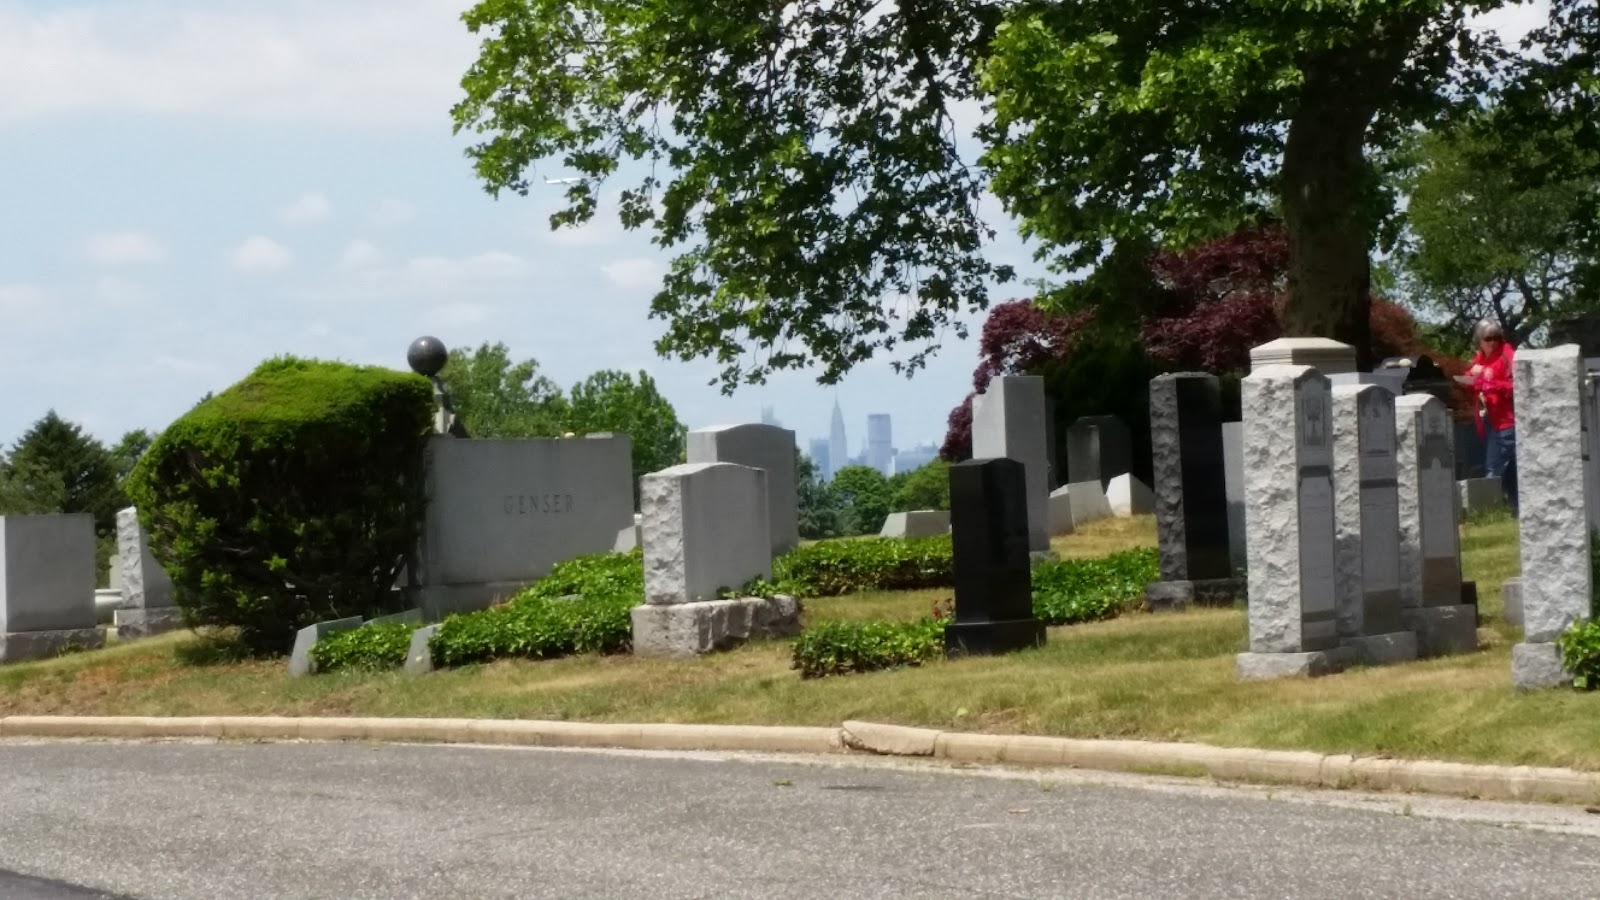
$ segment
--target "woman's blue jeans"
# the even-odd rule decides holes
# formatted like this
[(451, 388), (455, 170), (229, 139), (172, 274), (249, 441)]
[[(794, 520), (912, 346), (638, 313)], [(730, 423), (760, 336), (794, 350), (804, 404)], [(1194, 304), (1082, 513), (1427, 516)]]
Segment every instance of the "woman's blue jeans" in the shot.
[(1501, 478), (1505, 496), (1513, 512), (1518, 510), (1515, 443), (1515, 426), (1499, 430), (1490, 429), (1487, 434), (1486, 451), (1486, 472), (1488, 476)]

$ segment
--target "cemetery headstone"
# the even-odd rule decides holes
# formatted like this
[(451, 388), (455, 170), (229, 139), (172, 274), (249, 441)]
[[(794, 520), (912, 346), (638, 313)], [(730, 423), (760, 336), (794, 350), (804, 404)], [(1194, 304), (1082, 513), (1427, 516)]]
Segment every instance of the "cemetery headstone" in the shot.
[(1459, 509), (1463, 513), (1479, 512), (1491, 509), (1501, 508), (1507, 505), (1502, 482), (1499, 477), (1464, 478), (1457, 483)]
[(627, 436), (606, 434), (579, 438), (490, 440), (432, 437), (428, 449), (428, 504), (416, 571), (421, 606), (428, 621), (438, 621), (450, 613), (484, 608), (547, 574), (556, 563), (581, 555), (613, 551), (619, 532), (633, 522), (631, 442)]
[(789, 635), (798, 631), (798, 604), (791, 598), (718, 598), (723, 591), (736, 592), (753, 578), (771, 578), (772, 547), (766, 470), (728, 463), (688, 463), (647, 475), (641, 480), (641, 503), (645, 604), (632, 610), (633, 649), (640, 656), (688, 657), (727, 648), (758, 634)]
[(1196, 602), (1228, 605), (1244, 596), (1245, 584), (1237, 578), (1229, 542), (1227, 489), (1222, 432), (1220, 387), (1215, 376), (1201, 373), (1182, 373), (1156, 377), (1150, 385), (1154, 510), (1157, 521), (1161, 580), (1146, 587), (1146, 605), (1153, 610), (1177, 608)]
[(1404, 627), (1400, 594), (1399, 543), (1399, 506), (1396, 462), (1395, 397), (1387, 388), (1369, 384), (1333, 387), (1334, 477), (1336, 520), (1336, 619), (1342, 646), (1350, 649), (1357, 660), (1371, 665), (1415, 659), (1417, 652), (1416, 636)]
[(1342, 376), (1357, 373), (1357, 354), (1352, 346), (1326, 338), (1306, 337), (1284, 337), (1253, 348), (1250, 355), (1252, 371), (1268, 366), (1281, 365), (1299, 365), (1313, 367), (1326, 377)]
[(687, 463), (730, 463), (761, 469), (767, 472), (768, 505), (773, 554), (783, 554), (799, 544), (797, 486), (795, 470), (795, 435), (793, 431), (769, 424), (741, 424), (698, 429), (687, 433)]
[(1256, 368), (1242, 383), (1247, 526), (1249, 651), (1237, 656), (1237, 673), (1244, 679), (1326, 674), (1339, 666), (1337, 615), (1331, 385), (1327, 377), (1304, 365), (1270, 365)]
[(1129, 473), (1124, 473), (1111, 479), (1105, 493), (1109, 507), (1114, 515), (1120, 517), (1128, 517), (1151, 514), (1154, 509), (1154, 498), (1152, 490), (1136, 477)]
[(1046, 641), (1045, 625), (1033, 615), (1026, 475), (1023, 464), (1010, 458), (970, 460), (950, 466), (951, 517), (955, 590), (955, 621), (944, 628), (947, 655), (993, 655), (1041, 645)]
[(0, 515), (0, 619), (0, 663), (51, 657), (69, 647), (89, 649), (104, 645), (104, 631), (97, 627), (94, 597), (97, 573), (93, 518), (89, 514)]
[(973, 402), (972, 446), (974, 459), (1007, 458), (1022, 463), (1025, 472), (1029, 546), (1033, 553), (1049, 553), (1047, 433), (1045, 428), (1046, 408), (1043, 378), (1038, 376), (1000, 376), (992, 379), (984, 392), (975, 396)]
[(1222, 430), (1228, 526), (1228, 543), (1233, 572), (1245, 572), (1247, 561), (1246, 557), (1244, 493), (1242, 422), (1222, 422)]
[(1470, 652), (1476, 649), (1476, 607), (1464, 604), (1457, 517), (1457, 491), (1449, 412), (1444, 404), (1430, 393), (1404, 395), (1396, 400), (1396, 436), (1400, 523), (1399, 557), (1403, 616), (1406, 628), (1417, 633), (1418, 655), (1426, 657)]
[(1067, 430), (1067, 484), (1075, 484), (1096, 481), (1108, 492), (1113, 478), (1130, 472), (1132, 460), (1132, 439), (1127, 425), (1114, 415), (1080, 417)]
[(1555, 686), (1566, 680), (1557, 639), (1571, 624), (1589, 619), (1591, 602), (1590, 528), (1586, 485), (1575, 483), (1575, 479), (1588, 480), (1583, 441), (1584, 376), (1581, 351), (1576, 345), (1569, 344), (1542, 350), (1518, 350), (1513, 365), (1518, 444), (1519, 514), (1523, 640), (1513, 647), (1512, 680), (1519, 690)]
[(899, 512), (889, 514), (880, 532), (880, 536), (887, 537), (910, 538), (929, 537), (948, 534), (950, 530), (950, 512), (941, 510), (921, 510), (917, 511)]
[(118, 638), (124, 640), (154, 635), (183, 627), (182, 611), (176, 604), (170, 577), (149, 550), (147, 539), (138, 520), (136, 508), (128, 507), (117, 513), (117, 555), (112, 564), (122, 589), (122, 602), (114, 617)]

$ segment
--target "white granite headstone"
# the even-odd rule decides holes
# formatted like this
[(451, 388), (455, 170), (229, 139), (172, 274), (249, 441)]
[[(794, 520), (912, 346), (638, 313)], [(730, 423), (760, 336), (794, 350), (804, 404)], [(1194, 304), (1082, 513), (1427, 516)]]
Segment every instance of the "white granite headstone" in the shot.
[(1043, 378), (1038, 376), (1000, 376), (992, 379), (983, 393), (973, 398), (972, 442), (973, 458), (1010, 458), (1023, 464), (1026, 478), (1030, 550), (1036, 552), (1048, 551), (1050, 532), (1048, 509), (1049, 479), (1046, 425), (1046, 401)]
[(722, 462), (762, 469), (768, 473), (769, 510), (773, 554), (783, 554), (799, 544), (797, 485), (795, 470), (795, 435), (793, 431), (765, 423), (718, 426), (690, 431), (687, 437), (686, 459), (687, 463), (705, 463)]

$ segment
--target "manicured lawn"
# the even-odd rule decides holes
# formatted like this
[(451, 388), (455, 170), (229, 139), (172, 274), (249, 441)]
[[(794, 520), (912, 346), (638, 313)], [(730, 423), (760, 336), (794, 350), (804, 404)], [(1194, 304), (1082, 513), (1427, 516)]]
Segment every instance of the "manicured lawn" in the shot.
[[(788, 642), (765, 642), (699, 660), (672, 662), (616, 656), (533, 662), (508, 661), (412, 677), (401, 674), (336, 674), (290, 680), (281, 661), (186, 665), (175, 658), (195, 638), (174, 635), (54, 660), (0, 668), (0, 713), (168, 715), (251, 714), (504, 717), (614, 721), (832, 725), (851, 718), (963, 730), (1194, 741), (1226, 745), (1600, 769), (1600, 696), (1560, 690), (1521, 695), (1510, 690), (1509, 649), (1516, 636), (1500, 619), (1499, 584), (1517, 569), (1515, 524), (1503, 518), (1474, 521), (1463, 530), (1466, 576), (1478, 581), (1485, 618), (1479, 654), (1378, 669), (1358, 669), (1323, 679), (1244, 684), (1235, 679), (1233, 657), (1247, 642), (1243, 610), (1200, 610), (1162, 616), (1134, 613), (1113, 621), (1052, 629), (1047, 647), (1010, 656), (935, 663), (921, 668), (803, 681), (790, 667)], [(948, 590), (853, 595), (809, 602), (807, 620), (879, 618), (910, 620), (926, 614)], [(1055, 542), (1063, 556), (1092, 556), (1155, 542), (1153, 523), (1147, 519), (1106, 523)]]

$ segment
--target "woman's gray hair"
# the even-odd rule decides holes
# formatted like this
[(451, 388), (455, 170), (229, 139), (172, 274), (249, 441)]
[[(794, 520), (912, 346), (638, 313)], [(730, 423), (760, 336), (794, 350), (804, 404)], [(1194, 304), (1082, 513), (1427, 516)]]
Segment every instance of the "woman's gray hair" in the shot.
[(1504, 336), (1502, 328), (1495, 320), (1485, 319), (1478, 322), (1474, 329), (1474, 342), (1480, 342), (1485, 339), (1492, 339), (1504, 341)]

